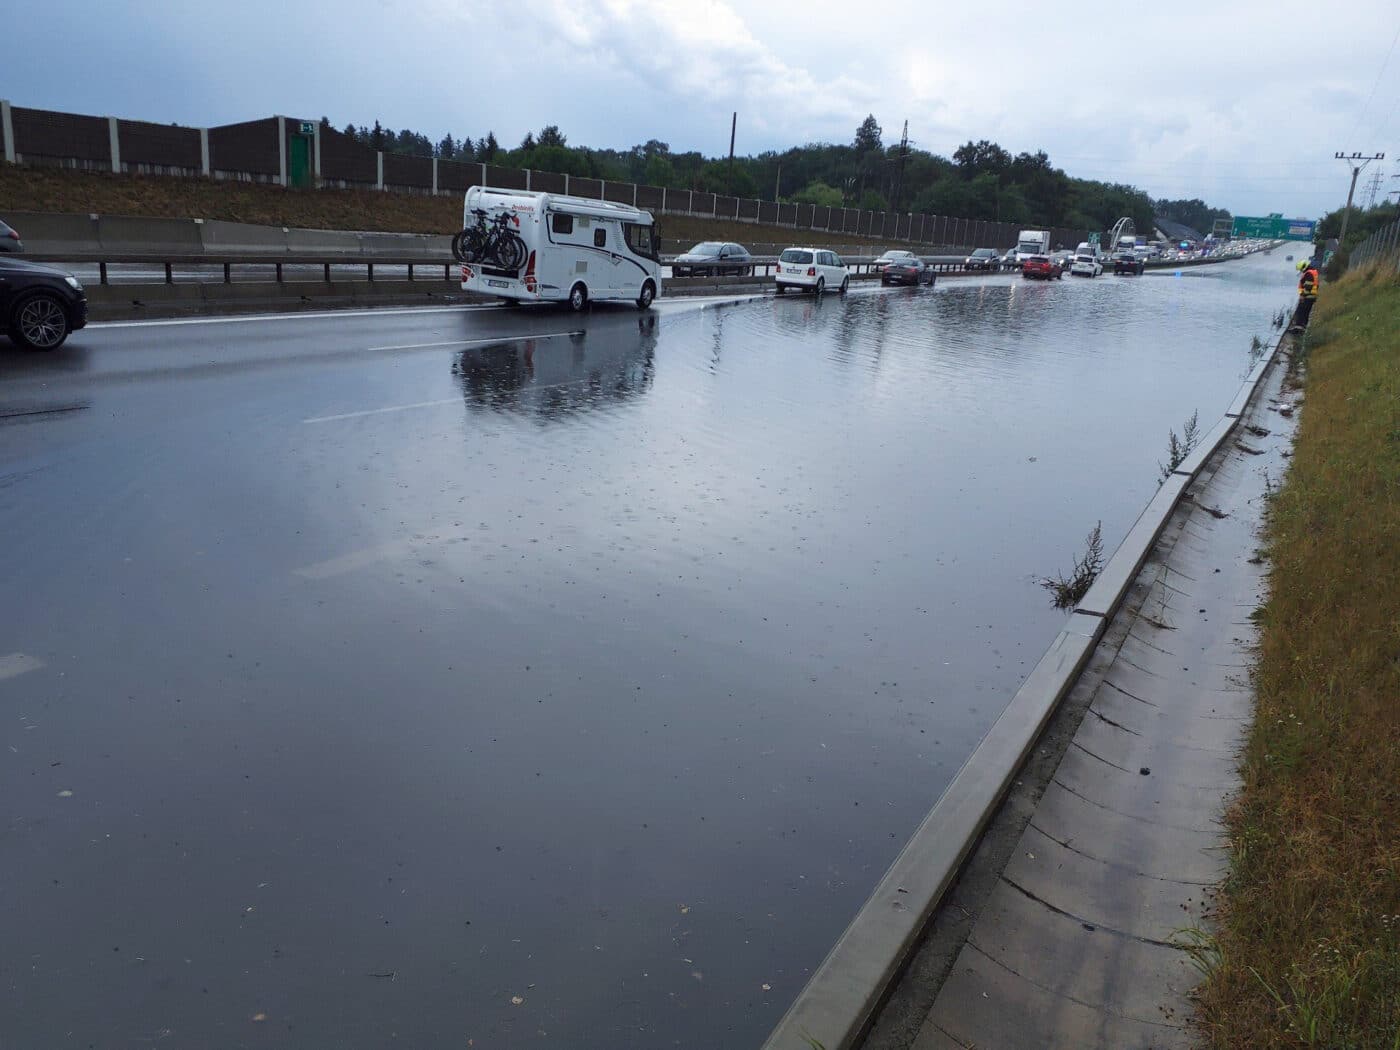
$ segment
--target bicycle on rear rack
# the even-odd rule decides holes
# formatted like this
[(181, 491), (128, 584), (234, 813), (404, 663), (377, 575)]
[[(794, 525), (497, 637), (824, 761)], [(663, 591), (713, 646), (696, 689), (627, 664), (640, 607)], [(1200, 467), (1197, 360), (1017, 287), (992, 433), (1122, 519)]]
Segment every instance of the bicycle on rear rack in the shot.
[(510, 226), (513, 221), (519, 221), (510, 213), (504, 211), (488, 222), (486, 210), (474, 209), (472, 213), (476, 218), (475, 225), (467, 227), (454, 236), (451, 247), (454, 258), (461, 262), (493, 265), (506, 270), (517, 271), (525, 264), (527, 253), (526, 243)]

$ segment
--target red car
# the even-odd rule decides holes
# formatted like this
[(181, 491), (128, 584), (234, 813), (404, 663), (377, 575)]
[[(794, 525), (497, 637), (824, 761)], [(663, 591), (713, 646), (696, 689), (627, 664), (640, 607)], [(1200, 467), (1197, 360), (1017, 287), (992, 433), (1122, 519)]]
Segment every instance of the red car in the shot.
[(1063, 271), (1061, 267), (1047, 256), (1039, 255), (1027, 257), (1022, 267), (1022, 273), (1025, 278), (1033, 278), (1046, 280), (1063, 278)]

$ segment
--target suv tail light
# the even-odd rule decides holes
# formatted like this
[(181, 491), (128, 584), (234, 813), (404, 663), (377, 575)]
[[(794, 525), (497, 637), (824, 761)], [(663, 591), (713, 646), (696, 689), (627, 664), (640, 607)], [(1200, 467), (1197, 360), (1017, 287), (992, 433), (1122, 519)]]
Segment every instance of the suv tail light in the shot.
[(535, 293), (537, 289), (536, 268), (536, 252), (532, 249), (529, 254), (524, 277), (524, 282), (526, 290), (531, 293)]
[(808, 277), (816, 276), (816, 270), (814, 266), (808, 268), (807, 275)]
[(473, 271), (470, 266), (463, 264), (461, 267), (461, 281), (465, 282), (471, 279), (474, 275)]
[(7, 234), (8, 237), (15, 240), (19, 240), (20, 236), (17, 231), (12, 228), (10, 228)]

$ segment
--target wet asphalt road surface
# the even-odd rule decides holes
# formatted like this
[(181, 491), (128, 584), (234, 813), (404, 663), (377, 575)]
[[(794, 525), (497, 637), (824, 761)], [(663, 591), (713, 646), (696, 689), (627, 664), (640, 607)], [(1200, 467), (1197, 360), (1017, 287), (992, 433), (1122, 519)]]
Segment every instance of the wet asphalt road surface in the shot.
[(600, 307), (582, 319), (552, 310), (443, 309), (89, 328), (48, 357), (0, 346), (0, 554), (7, 594), (0, 634), (0, 1010), (8, 1045), (27, 1047), (750, 1046), (759, 1043), (1060, 626), (1035, 578), (1067, 567), (1097, 519), (1111, 550), (1152, 495), (1168, 432), (1197, 408), (1205, 425), (1219, 418), (1249, 367), (1248, 342), (1291, 297), (1293, 272), (1279, 256), (1170, 275), (1032, 285), (1007, 276), (818, 300), (793, 296), (723, 306)]

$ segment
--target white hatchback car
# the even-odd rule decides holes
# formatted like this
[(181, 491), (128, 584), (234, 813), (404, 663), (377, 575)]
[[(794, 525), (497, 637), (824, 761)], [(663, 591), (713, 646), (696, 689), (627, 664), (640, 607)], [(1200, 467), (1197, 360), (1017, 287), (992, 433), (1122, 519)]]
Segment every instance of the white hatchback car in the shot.
[(845, 294), (849, 286), (849, 272), (840, 257), (832, 251), (807, 247), (784, 249), (779, 258), (775, 276), (776, 294), (783, 294), (787, 287), (809, 288), (821, 295), (828, 287), (837, 289), (841, 294)]
[(1071, 275), (1094, 277), (1103, 274), (1103, 265), (1095, 256), (1088, 254), (1078, 254), (1071, 265), (1070, 270)]

